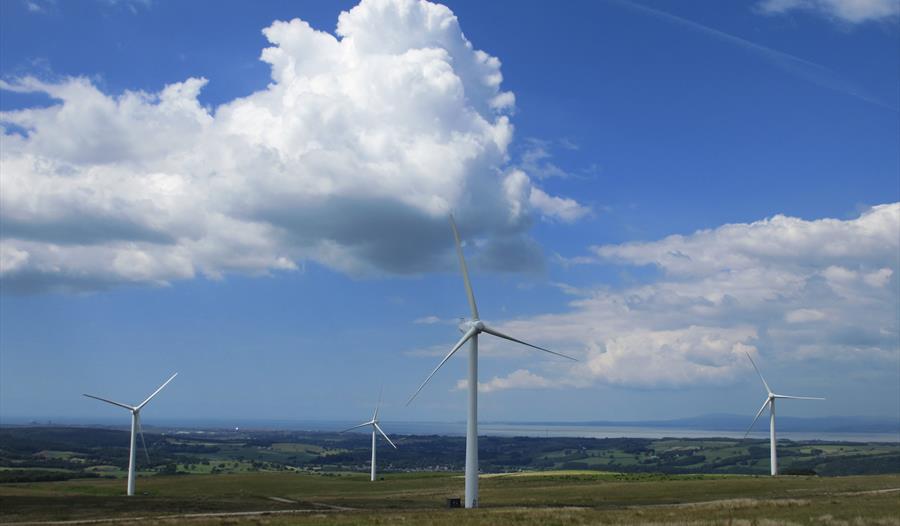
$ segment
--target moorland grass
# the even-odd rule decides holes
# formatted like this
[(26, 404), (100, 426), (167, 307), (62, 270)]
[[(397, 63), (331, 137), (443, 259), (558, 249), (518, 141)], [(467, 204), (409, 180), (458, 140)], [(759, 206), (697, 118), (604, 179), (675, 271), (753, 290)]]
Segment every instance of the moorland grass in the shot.
[[(470, 524), (759, 524), (879, 524), (900, 526), (900, 475), (841, 477), (670, 476), (643, 474), (598, 473), (587, 471), (558, 471), (483, 477), (481, 481), (481, 510), (446, 510), (444, 499), (463, 495), (463, 479), (460, 473), (417, 473), (389, 474), (373, 484), (364, 474), (251, 473), (141, 477), (137, 482), (138, 497), (123, 497), (123, 480), (92, 480), (0, 485), (0, 523), (143, 516), (142, 522), (214, 524), (230, 523), (289, 524), (423, 524), (463, 526)], [(233, 513), (244, 511), (271, 511), (272, 515), (158, 518), (164, 516), (205, 513)], [(290, 510), (299, 510), (289, 515), (276, 514)]]

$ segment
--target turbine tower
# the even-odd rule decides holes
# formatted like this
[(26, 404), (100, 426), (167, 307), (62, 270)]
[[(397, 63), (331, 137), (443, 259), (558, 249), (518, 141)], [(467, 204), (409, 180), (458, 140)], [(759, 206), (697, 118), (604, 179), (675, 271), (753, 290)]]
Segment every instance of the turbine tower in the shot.
[(384, 432), (378, 424), (378, 414), (381, 403), (381, 396), (380, 394), (378, 404), (375, 409), (372, 419), (366, 422), (341, 431), (341, 433), (362, 427), (370, 425), (372, 426), (372, 440), (371, 471), (371, 481), (376, 481), (376, 432), (381, 434), (388, 443), (396, 449), (397, 447)]
[(486, 325), (479, 316), (462, 249), (459, 234), (452, 214), (450, 222), (455, 240), (455, 244), (472, 318), (459, 326), (464, 333), (462, 337), (423, 382), (407, 402), (408, 406), (434, 375), (465, 343), (469, 341), (468, 378), (468, 402), (465, 477), (465, 508), (476, 508), (478, 504), (478, 453), (477, 412), (478, 360), (478, 337), (482, 332), (539, 350), (575, 361), (576, 359), (520, 340), (500, 332)]
[(812, 397), (805, 397), (782, 395), (776, 394), (772, 392), (755, 363), (748, 353), (747, 356), (760, 378), (767, 392), (767, 397), (744, 436), (745, 439), (767, 406), (769, 408), (770, 416), (770, 466), (771, 476), (775, 476), (778, 474), (776, 441), (775, 418), (775, 399), (824, 400), (826, 398)]
[(135, 487), (135, 458), (136, 436), (139, 433), (149, 463), (149, 457), (144, 439), (140, 422), (140, 412), (143, 407), (179, 374), (176, 372), (164, 383), (142, 402), (136, 406), (132, 406), (92, 395), (88, 394), (82, 395), (84, 396), (95, 399), (129, 410), (132, 416), (131, 423), (131, 429), (129, 459), (128, 475), (127, 482), (127, 496), (133, 496)]

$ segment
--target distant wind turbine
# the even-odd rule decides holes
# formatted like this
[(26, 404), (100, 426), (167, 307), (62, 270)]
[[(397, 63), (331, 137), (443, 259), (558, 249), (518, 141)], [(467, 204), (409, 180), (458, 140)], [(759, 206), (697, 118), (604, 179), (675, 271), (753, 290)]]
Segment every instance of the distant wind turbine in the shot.
[(744, 436), (746, 438), (760, 416), (768, 406), (770, 414), (770, 466), (771, 476), (775, 476), (778, 474), (776, 441), (775, 418), (775, 399), (824, 400), (826, 398), (812, 397), (805, 397), (782, 395), (776, 394), (772, 392), (755, 363), (748, 353), (747, 356), (760, 378), (767, 391), (767, 397)]
[(381, 434), (388, 443), (396, 449), (397, 447), (379, 426), (378, 415), (381, 403), (381, 395), (379, 395), (379, 400), (371, 420), (361, 424), (352, 427), (340, 432), (345, 432), (362, 427), (372, 425), (372, 439), (371, 470), (371, 481), (376, 481), (376, 432)]
[(128, 473), (127, 484), (127, 496), (133, 496), (135, 487), (135, 461), (136, 435), (139, 434), (149, 463), (149, 454), (147, 450), (140, 422), (140, 410), (167, 385), (176, 377), (178, 373), (174, 373), (171, 377), (142, 402), (136, 406), (132, 406), (92, 395), (88, 394), (82, 395), (84, 396), (95, 399), (129, 410), (132, 416)]
[(468, 405), (466, 447), (465, 487), (465, 508), (474, 508), (478, 507), (478, 461), (477, 428), (478, 340), (479, 334), (485, 333), (555, 355), (576, 361), (576, 359), (517, 339), (493, 329), (480, 320), (462, 249), (459, 234), (452, 214), (449, 221), (454, 235), (456, 249), (472, 316), (472, 320), (464, 321), (459, 327), (464, 333), (462, 337), (425, 380), (407, 402), (408, 406), (445, 362), (468, 341), (469, 345), (468, 394)]

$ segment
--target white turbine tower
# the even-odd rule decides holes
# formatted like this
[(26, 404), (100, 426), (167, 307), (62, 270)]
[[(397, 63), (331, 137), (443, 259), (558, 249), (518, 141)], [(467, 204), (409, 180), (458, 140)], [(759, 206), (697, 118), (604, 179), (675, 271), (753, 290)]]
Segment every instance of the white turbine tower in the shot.
[(381, 403), (381, 396), (380, 394), (378, 404), (375, 409), (372, 419), (366, 422), (352, 427), (340, 432), (345, 432), (362, 427), (372, 425), (372, 441), (371, 472), (371, 481), (376, 481), (376, 432), (381, 434), (388, 443), (396, 449), (398, 448), (389, 438), (381, 428), (379, 425), (378, 414)]
[(136, 406), (132, 406), (92, 395), (88, 394), (82, 395), (87, 397), (92, 398), (126, 409), (130, 411), (132, 415), (129, 460), (127, 487), (127, 496), (133, 496), (135, 487), (135, 459), (136, 435), (140, 434), (142, 443), (149, 462), (149, 457), (144, 439), (140, 422), (140, 412), (143, 407), (167, 385), (176, 377), (178, 373), (174, 373), (171, 377), (141, 403)]
[(517, 339), (493, 329), (480, 320), (462, 249), (459, 234), (455, 223), (451, 214), (450, 221), (454, 236), (456, 249), (472, 316), (472, 320), (464, 321), (460, 326), (460, 330), (464, 332), (463, 336), (454, 346), (408, 400), (407, 405), (418, 395), (427, 383), (444, 364), (455, 353), (468, 341), (469, 345), (468, 376), (468, 406), (466, 444), (465, 488), (465, 508), (474, 508), (478, 507), (478, 459), (477, 410), (478, 362), (478, 338), (481, 333), (485, 333), (575, 361), (576, 359)]
[(755, 363), (748, 353), (748, 358), (759, 376), (767, 392), (767, 397), (744, 436), (746, 438), (760, 416), (768, 406), (770, 414), (770, 469), (772, 477), (778, 475), (776, 441), (775, 418), (775, 399), (824, 400), (826, 398), (812, 397), (805, 397), (782, 395), (776, 394), (772, 392)]

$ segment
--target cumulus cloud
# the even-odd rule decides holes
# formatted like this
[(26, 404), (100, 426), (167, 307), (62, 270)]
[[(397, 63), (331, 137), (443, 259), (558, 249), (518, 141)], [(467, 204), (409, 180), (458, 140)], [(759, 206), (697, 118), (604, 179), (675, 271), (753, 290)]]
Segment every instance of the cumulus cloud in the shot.
[[(567, 178), (571, 176), (551, 161), (551, 142), (534, 138), (528, 138), (525, 142), (526, 146), (522, 154), (517, 169), (507, 179), (507, 184), (512, 187), (509, 191), (519, 191), (524, 199), (527, 192), (527, 199), (532, 208), (545, 220), (572, 223), (592, 214), (592, 209), (572, 199), (549, 195), (545, 191), (531, 183), (531, 178), (543, 179), (558, 178)], [(577, 145), (566, 139), (561, 139), (558, 144), (563, 148), (570, 150), (578, 150)]]
[(540, 212), (542, 216), (552, 219), (557, 219), (563, 222), (574, 222), (590, 214), (590, 209), (569, 198), (563, 198), (549, 195), (537, 187), (532, 187), (529, 196), (529, 202), (533, 208)]
[(503, 183), (505, 193), (509, 202), (515, 204), (511, 206), (510, 213), (512, 217), (522, 217), (531, 210), (537, 211), (544, 219), (572, 223), (590, 214), (590, 209), (571, 199), (552, 196), (532, 184), (531, 180), (523, 171), (515, 169), (506, 176)]
[(554, 374), (553, 382), (584, 386), (595, 382), (640, 387), (651, 387), (725, 383), (747, 373), (746, 353), (781, 360), (826, 359), (861, 366), (882, 366), (900, 354), (900, 203), (876, 206), (850, 220), (827, 219), (811, 220), (781, 216), (746, 224), (731, 224), (685, 236), (672, 236), (656, 241), (597, 246), (580, 263), (657, 267), (661, 273), (649, 282), (620, 289), (565, 287), (575, 297), (568, 312), (545, 315), (503, 323), (498, 329), (544, 346), (581, 357), (582, 361)]
[[(486, 393), (503, 390), (516, 389), (525, 389), (548, 388), (554, 387), (550, 381), (525, 369), (519, 369), (504, 377), (496, 376), (486, 382), (478, 382), (478, 388), (479, 392)], [(468, 386), (468, 381), (464, 379), (457, 381), (456, 389), (461, 390), (465, 390)]]
[(48, 107), (32, 107), (0, 113), (3, 137), (0, 159), (0, 274), (6, 291), (94, 289), (129, 283), (164, 283), (201, 276), (218, 278), (230, 272), (260, 274), (300, 268), (306, 259), (351, 274), (412, 273), (451, 267), (445, 214), (455, 210), (464, 236), (482, 240), (483, 252), (472, 259), (492, 269), (526, 270), (540, 266), (540, 251), (526, 233), (534, 215), (571, 222), (581, 214), (578, 202), (546, 194), (532, 185), (528, 175), (511, 167), (508, 150), (514, 131), (509, 116), (516, 98), (502, 87), (501, 61), (474, 47), (462, 34), (457, 18), (445, 6), (417, 0), (367, 0), (339, 16), (336, 35), (316, 30), (303, 20), (276, 21), (262, 31), (270, 43), (260, 58), (272, 67), (268, 88), (210, 109), (197, 100), (208, 79), (192, 77), (152, 93), (131, 91), (116, 95), (105, 93), (86, 77), (47, 82), (28, 77), (2, 81), (0, 89), (47, 94), (56, 102)]
[(795, 10), (809, 11), (824, 16), (855, 24), (863, 22), (896, 18), (900, 13), (900, 3), (896, 0), (764, 0), (759, 3), (759, 8), (766, 13), (779, 14)]
[(797, 309), (786, 312), (785, 319), (788, 323), (802, 323), (819, 321), (826, 318), (826, 314), (820, 310), (814, 309)]
[(593, 247), (592, 251), (598, 258), (640, 265), (655, 265), (672, 276), (706, 276), (723, 271), (758, 270), (762, 269), (798, 271), (802, 269), (817, 268), (822, 275), (832, 274), (836, 280), (845, 273), (857, 274), (851, 267), (861, 271), (882, 271), (882, 265), (895, 262), (900, 228), (900, 203), (873, 207), (854, 220), (824, 219), (813, 221), (779, 215), (749, 224), (728, 224), (715, 229), (699, 231), (689, 236), (674, 235), (656, 242), (644, 243), (640, 242)]

